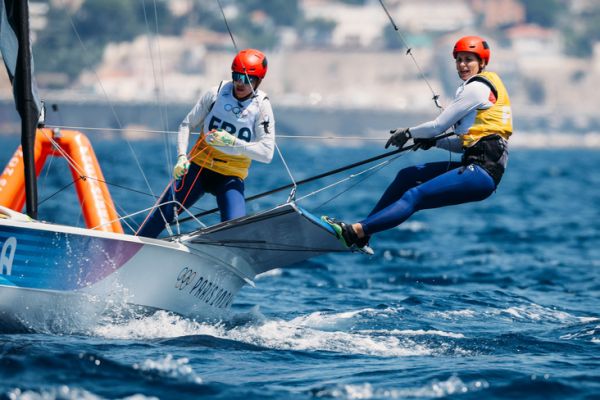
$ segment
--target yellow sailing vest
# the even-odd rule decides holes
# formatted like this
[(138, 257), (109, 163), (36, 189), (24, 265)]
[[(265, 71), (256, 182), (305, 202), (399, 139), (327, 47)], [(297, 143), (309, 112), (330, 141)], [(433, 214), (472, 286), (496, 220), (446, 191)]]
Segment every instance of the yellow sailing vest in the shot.
[(478, 110), (473, 124), (469, 129), (468, 133), (461, 136), (463, 148), (470, 147), (476, 143), (483, 137), (494, 134), (498, 134), (507, 141), (512, 133), (512, 116), (510, 100), (506, 88), (496, 73), (483, 71), (469, 80), (484, 80), (492, 86), (497, 91), (496, 101), (490, 108)]
[(206, 168), (223, 175), (230, 176), (235, 176), (244, 179), (248, 176), (248, 170), (252, 160), (246, 156), (242, 156), (228, 155), (205, 143), (204, 135), (200, 135), (190, 155), (190, 161), (198, 165), (202, 168)]
[(256, 96), (241, 102), (233, 97), (233, 83), (230, 81), (222, 83), (217, 91), (217, 95), (203, 123), (202, 132), (190, 155), (190, 161), (199, 166), (227, 176), (234, 176), (244, 179), (248, 176), (248, 170), (252, 160), (246, 155), (229, 155), (206, 143), (204, 139), (204, 133), (214, 129), (224, 129), (241, 140), (252, 142), (255, 137), (254, 126), (260, 114), (260, 105), (266, 96), (262, 91), (256, 90)]

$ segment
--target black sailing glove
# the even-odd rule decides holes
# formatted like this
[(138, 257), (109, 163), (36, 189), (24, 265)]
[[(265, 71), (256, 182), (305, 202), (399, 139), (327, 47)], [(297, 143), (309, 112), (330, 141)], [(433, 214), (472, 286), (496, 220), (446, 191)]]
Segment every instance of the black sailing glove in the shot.
[(391, 145), (401, 148), (405, 145), (408, 140), (412, 138), (410, 133), (409, 128), (399, 128), (394, 130), (390, 130), (390, 134), (392, 135), (388, 140), (385, 146), (385, 150)]
[(436, 146), (437, 139), (433, 138), (415, 138), (414, 141), (414, 145), (412, 149), (414, 151), (418, 150), (419, 149), (424, 150), (428, 150), (432, 147)]

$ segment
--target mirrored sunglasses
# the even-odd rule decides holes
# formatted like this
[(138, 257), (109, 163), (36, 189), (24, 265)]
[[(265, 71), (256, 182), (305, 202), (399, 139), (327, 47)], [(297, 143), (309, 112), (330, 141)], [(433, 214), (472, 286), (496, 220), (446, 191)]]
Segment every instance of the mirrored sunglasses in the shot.
[(245, 73), (233, 72), (232, 73), (232, 80), (235, 81), (239, 81), (245, 84), (255, 83), (258, 79), (257, 77), (244, 74)]

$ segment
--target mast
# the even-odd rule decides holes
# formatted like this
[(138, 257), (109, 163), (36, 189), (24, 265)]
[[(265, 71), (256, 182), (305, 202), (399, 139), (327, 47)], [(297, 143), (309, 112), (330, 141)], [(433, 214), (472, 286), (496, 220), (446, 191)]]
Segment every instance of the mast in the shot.
[[(36, 219), (38, 202), (34, 152), (36, 129), (41, 107), (37, 94), (37, 88), (33, 76), (33, 63), (31, 55), (31, 47), (29, 29), (29, 12), (27, 0), (3, 0), (3, 8), (2, 22), (8, 22), (13, 31), (14, 37), (10, 33), (2, 34), (2, 49), (3, 57), (13, 84), (13, 89), (16, 106), (21, 118), (21, 142), (23, 154), (27, 213), (31, 218)], [(14, 52), (17, 52), (15, 61)]]

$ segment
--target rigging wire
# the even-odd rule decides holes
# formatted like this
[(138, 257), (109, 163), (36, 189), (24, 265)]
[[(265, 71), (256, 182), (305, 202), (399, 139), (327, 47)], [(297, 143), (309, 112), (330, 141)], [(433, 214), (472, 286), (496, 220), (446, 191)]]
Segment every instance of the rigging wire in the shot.
[[(178, 131), (170, 131), (135, 128), (111, 128), (75, 126), (59, 125), (46, 124), (45, 127), (56, 129), (63, 129), (93, 131), (122, 132), (127, 131), (156, 134), (178, 134)], [(287, 135), (277, 134), (277, 138), (293, 139), (306, 140), (304, 139), (317, 140), (342, 140), (349, 141), (347, 140), (358, 141), (387, 141), (388, 138), (356, 136), (335, 136), (329, 135), (325, 136), (317, 135)], [(190, 135), (198, 135), (201, 133), (195, 132), (190, 132)]]
[[(154, 57), (152, 49), (152, 39), (153, 35), (151, 31), (147, 17), (146, 10), (145, 0), (142, 0), (142, 5), (148, 40), (149, 53), (151, 61), (155, 88), (156, 98), (155, 97), (157, 108), (159, 109), (161, 121), (164, 127), (168, 132), (168, 115), (166, 103), (164, 109), (161, 107), (162, 99), (161, 94), (165, 91), (164, 82), (164, 75), (162, 65), (162, 58), (160, 48), (159, 40), (156, 40), (156, 42), (158, 53), (158, 62), (162, 86), (159, 84), (159, 80), (157, 76)], [(165, 171), (168, 178), (170, 179), (170, 168), (173, 164), (171, 156), (171, 149), (169, 143), (169, 138), (167, 134), (163, 134), (164, 149), (166, 157)], [(158, 36), (158, 15), (156, 3), (156, 0), (154, 0), (154, 15), (156, 36)], [(162, 209), (159, 206), (158, 211), (165, 224), (168, 225), (167, 220)], [(171, 227), (167, 226), (168, 231)]]
[(413, 53), (412, 48), (408, 44), (388, 10), (383, 1), (384, 0), (379, 0), (379, 4), (380, 3), (394, 29), (398, 34), (403, 44), (406, 49), (406, 55), (410, 55), (413, 62), (417, 68), (420, 74), (422, 79), (424, 80), (432, 94), (432, 99), (437, 107), (440, 111), (444, 108), (439, 104), (439, 95), (435, 93), (434, 89), (426, 77), (423, 70), (417, 61)]
[[(110, 98), (99, 76), (97, 71), (94, 67), (90, 67), (94, 74), (103, 94), (108, 105), (118, 126), (122, 129), (123, 126), (117, 114), (114, 106), (110, 100)], [(123, 136), (129, 148), (138, 169), (141, 173), (146, 185), (151, 193), (155, 194), (154, 193), (146, 175), (142, 167), (139, 159), (129, 139), (125, 136)], [(79, 43), (85, 54), (90, 54), (82, 39), (71, 15), (69, 13), (69, 18), (70, 24), (75, 35)], [(63, 0), (63, 7), (65, 5)]]
[[(248, 198), (247, 201), (253, 200), (281, 190), (292, 188), (290, 195), (290, 199), (294, 198), (297, 187), (301, 184), (347, 170), (348, 168), (342, 167), (324, 174), (297, 182), (295, 180), (278, 145), (274, 144), (291, 180), (292, 184)], [(407, 50), (406, 54), (410, 55), (420, 73), (422, 78), (429, 88), (433, 95), (433, 100), (438, 108), (442, 108), (438, 102), (439, 96), (435, 92), (426, 77), (413, 54), (411, 49), (404, 39), (393, 19), (382, 0), (379, 1), (387, 15), (394, 28), (399, 35)], [(356, 137), (326, 136), (278, 135), (278, 138), (301, 139), (330, 140), (375, 140), (379, 141), (387, 139)], [(109, 99), (103, 84), (96, 71), (94, 70), (97, 79), (115, 119), (120, 128), (116, 129), (110, 129), (94, 128), (95, 129), (124, 131), (121, 123), (112, 104)], [(129, 140), (125, 136), (125, 139), (133, 155), (136, 163), (151, 193), (136, 192), (156, 197), (141, 166), (138, 158)], [(222, 6), (220, 0), (216, 0), (223, 16), (224, 21), (237, 53), (238, 51), (237, 44), (230, 28)], [(71, 17), (71, 25), (84, 51), (88, 51), (81, 38)], [(168, 130), (168, 126), (165, 126), (166, 129), (162, 131), (144, 130), (136, 130), (143, 132), (158, 133), (165, 134), (165, 139), (167, 139), (169, 133), (177, 133)], [(151, 45), (149, 42), (150, 52), (150, 56), (153, 61), (153, 72), (156, 86), (158, 85)], [(399, 149), (394, 152), (387, 153), (381, 156), (387, 157), (404, 150), (411, 148), (412, 146), (405, 149)], [(154, 0), (156, 31), (158, 32), (157, 14), (156, 7), (156, 0)], [(197, 216), (210, 214), (218, 209), (212, 209), (197, 215)], [(355, 163), (352, 168), (374, 160), (370, 159), (363, 162)], [(149, 23), (146, 15), (145, 2), (144, 4), (144, 15), (148, 29)], [(161, 103), (160, 93), (157, 93), (157, 102)], [(128, 190), (137, 191), (132, 189), (117, 185), (114, 185)], [(161, 70), (162, 75), (162, 63), (159, 63)], [(92, 128), (79, 128), (80, 129), (88, 129), (92, 130)], [(159, 47), (159, 59), (160, 57), (160, 45)], [(253, 88), (252, 87), (253, 94), (256, 95)], [(167, 124), (163, 119), (163, 125)], [(179, 220), (183, 222), (188, 219)], [(161, 108), (161, 118), (163, 117)], [(356, 176), (360, 174), (356, 174), (350, 177)], [(365, 171), (371, 170), (371, 167)], [(308, 195), (301, 198), (308, 197)]]
[(237, 44), (228, 23), (224, 10), (220, 1), (221, 0), (216, 0), (220, 9), (225, 25), (233, 44), (234, 48), (237, 54), (239, 52)]
[[(362, 160), (337, 168), (313, 176), (296, 182), (296, 186), (298, 186), (321, 179), (325, 177), (333, 175), (385, 158), (401, 153), (418, 148), (417, 144), (414, 144)], [(249, 197), (245, 199), (248, 202), (288, 189), (292, 188), (293, 184), (288, 184)], [(214, 213), (220, 210), (217, 207), (198, 214), (193, 215), (198, 218)], [(454, 132), (447, 132), (434, 137), (437, 140), (446, 138), (454, 135)], [(180, 220), (179, 222), (184, 222), (190, 219), (189, 217)]]
[(81, 166), (77, 164), (77, 163), (60, 145), (55, 139), (56, 138), (49, 136), (45, 131), (41, 131), (44, 135), (52, 145), (55, 150), (60, 153), (63, 158), (65, 159), (72, 169), (76, 172), (79, 177), (84, 177), (84, 175)]
[(264, 241), (224, 240), (214, 240), (207, 239), (203, 240), (195, 240), (191, 243), (197, 244), (208, 245), (231, 248), (251, 250), (265, 250), (274, 251), (297, 252), (308, 252), (312, 253), (316, 252), (333, 253), (346, 253), (352, 250), (350, 250), (321, 247), (315, 247), (287, 244), (279, 243), (270, 241), (268, 242)]
[(44, 199), (40, 201), (39, 202), (38, 204), (40, 205), (46, 201), (49, 200), (60, 193), (76, 183), (79, 179), (80, 180), (85, 178), (81, 176), (80, 175), (77, 179), (72, 181), (56, 191)]
[[(51, 170), (53, 166), (54, 157), (50, 157), (50, 160), (47, 167), (45, 168), (46, 170), (45, 174), (40, 186), (40, 192), (42, 192), (45, 190), (46, 184), (48, 181), (48, 177)], [(38, 205), (42, 203), (39, 203), (38, 201)]]
[[(50, 137), (43, 131), (42, 131), (46, 137), (52, 144), (54, 149), (61, 154), (67, 163), (77, 174), (78, 178), (51, 194), (39, 203), (40, 204), (52, 198), (69, 187), (75, 184), (79, 180), (90, 180), (103, 183), (114, 187), (118, 187), (128, 191), (148, 196), (155, 197), (154, 194), (145, 192), (117, 184), (111, 183), (105, 180), (95, 177), (85, 175), (81, 168), (73, 158), (66, 152), (61, 147), (54, 137)], [(136, 214), (128, 214), (126, 211), (125, 214), (120, 213), (118, 219), (122, 221), (131, 229), (135, 232), (129, 223), (124, 219), (132, 216)], [(125, 211), (120, 205), (115, 202), (115, 206), (124, 211)], [(82, 211), (79, 216), (81, 221), (82, 216)]]
[[(146, 11), (146, 7), (145, 0), (141, 0), (148, 39), (148, 47), (149, 55), (151, 60), (153, 77), (154, 81), (156, 105), (159, 111), (162, 125), (166, 132), (169, 132), (168, 119), (168, 110), (166, 102), (162, 96), (165, 91), (164, 75), (160, 43), (158, 36), (159, 31), (158, 26), (158, 13), (156, 4), (156, 0), (153, 1), (154, 7), (155, 34), (151, 30)], [(164, 133), (163, 137), (166, 160), (166, 169), (167, 177), (170, 177), (170, 168), (172, 164), (171, 149), (168, 135)], [(153, 42), (155, 42), (158, 54), (158, 62), (155, 61), (153, 51)], [(160, 70), (158, 76), (156, 70), (156, 62)]]
[(300, 201), (319, 192), (342, 183), (349, 180), (364, 174), (365, 176), (355, 182), (339, 193), (331, 197), (315, 207), (315, 211), (319, 209), (355, 187), (373, 175), (378, 172), (384, 167), (389, 164), (393, 162), (397, 159), (403, 155), (401, 153), (395, 157), (391, 159), (382, 162), (372, 167), (366, 169), (357, 173), (353, 174), (342, 180), (340, 180), (328, 186), (318, 190), (310, 193), (298, 199)]
[[(121, 206), (119, 204), (115, 204), (116, 207), (119, 208), (121, 217), (120, 220), (121, 221), (127, 226), (132, 233), (132, 234), (136, 234), (135, 233), (139, 227), (139, 223), (138, 225), (131, 217), (130, 213)], [(132, 226), (132, 225), (132, 224), (136, 226)]]

